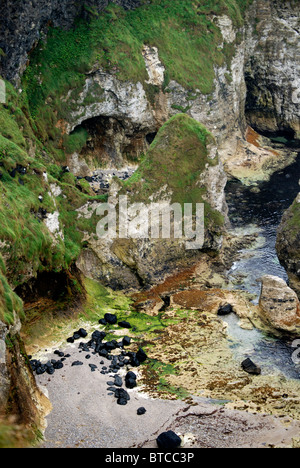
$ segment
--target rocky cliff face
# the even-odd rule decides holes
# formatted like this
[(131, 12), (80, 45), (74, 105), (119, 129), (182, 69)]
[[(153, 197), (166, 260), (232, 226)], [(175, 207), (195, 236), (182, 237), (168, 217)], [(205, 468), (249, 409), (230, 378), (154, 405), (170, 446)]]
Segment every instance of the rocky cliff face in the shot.
[[(191, 266), (200, 258), (204, 250), (218, 251), (222, 245), (222, 238), (227, 211), (224, 190), (227, 180), (217, 153), (215, 141), (210, 133), (195, 120), (184, 114), (178, 114), (172, 118), (160, 129), (141, 166), (131, 179), (126, 184), (112, 183), (108, 201), (118, 220), (116, 232), (103, 238), (95, 238), (95, 234), (85, 234), (85, 247), (76, 264), (85, 275), (117, 289), (138, 289), (142, 286), (149, 287), (165, 279), (167, 275)], [(193, 238), (189, 237), (185, 214), (186, 204), (190, 204), (194, 213)], [(97, 211), (98, 205), (94, 204), (82, 212), (79, 216), (90, 216), (92, 211)], [(198, 213), (196, 204), (204, 204), (203, 220)], [(180, 231), (179, 235), (174, 235), (178, 222)], [(120, 197), (126, 197), (126, 207), (121, 201)], [(170, 206), (177, 213), (172, 217)], [(196, 216), (200, 217), (197, 225)], [(123, 235), (125, 225), (128, 227)]]
[(300, 297), (300, 236), (299, 232), (300, 214), (300, 193), (291, 207), (285, 212), (278, 230), (277, 241), (276, 246), (279, 259), (282, 264), (288, 272), (290, 283), (293, 288), (298, 294)]
[(300, 87), (299, 74), (300, 70), (299, 53), (299, 44), (300, 22), (299, 18), (300, 8), (299, 2), (295, 1), (269, 0), (256, 0), (251, 8), (249, 18), (253, 26), (254, 33), (247, 40), (249, 51), (245, 69), (248, 90), (246, 106), (247, 118), (251, 126), (258, 131), (267, 132), (287, 132), (299, 139), (300, 131), (299, 123), (300, 119), (299, 103), (300, 99)]
[[(110, 0), (89, 0), (85, 1), (53, 0), (35, 0), (31, 1), (21, 0), (16, 3), (9, 0), (2, 0), (0, 7), (0, 14), (1, 18), (0, 31), (0, 75), (10, 81), (19, 82), (20, 75), (24, 72), (30, 51), (36, 46), (40, 38), (45, 35), (50, 24), (56, 27), (65, 28), (70, 28), (74, 23), (75, 18), (80, 17), (88, 19), (97, 11), (102, 11), (108, 4)], [(112, 0), (115, 4), (120, 5), (126, 9), (135, 8), (140, 4), (140, 0)]]
[[(84, 160), (93, 161), (90, 169), (95, 169), (98, 162), (112, 167), (125, 165), (128, 159), (136, 161), (147, 150), (148, 144), (163, 123), (178, 112), (184, 112), (203, 124), (214, 134), (218, 145), (220, 157), (228, 174), (250, 184), (268, 178), (272, 172), (290, 163), (293, 156), (273, 150), (270, 142), (260, 140), (251, 127), (264, 132), (286, 131), (297, 134), (299, 122), (299, 107), (297, 103), (297, 79), (298, 73), (297, 44), (299, 40), (297, 9), (300, 5), (274, 1), (262, 2), (257, 0), (252, 5), (246, 15), (245, 23), (237, 25), (229, 15), (211, 16), (210, 20), (220, 31), (218, 47), (227, 58), (222, 65), (215, 63), (213, 69), (214, 77), (210, 76), (211, 84), (205, 87), (211, 88), (211, 92), (203, 92), (200, 86), (193, 89), (170, 77), (169, 69), (163, 61), (164, 51), (159, 47), (144, 45), (139, 54), (144, 63), (138, 66), (143, 69), (133, 80), (121, 78), (118, 65), (104, 68), (96, 61), (86, 73), (84, 81), (61, 96), (61, 100), (68, 109), (55, 124), (65, 134), (71, 134), (83, 128), (90, 134), (87, 147), (68, 155), (68, 163), (75, 175), (87, 175)], [(44, 101), (50, 108), (52, 97)], [(97, 142), (94, 137), (96, 132), (98, 136)]]
[[(236, 2), (224, 0), (208, 10), (201, 2), (187, 2), (183, 11), (183, 1), (141, 2), (137, 0), (114, 0), (106, 12), (100, 15), (109, 4), (108, 0), (38, 0), (14, 2), (3, 0), (0, 6), (0, 40), (1, 76), (17, 85), (15, 90), (8, 82), (8, 101), (0, 107), (1, 211), (0, 249), (10, 289), (27, 282), (43, 271), (69, 271), (75, 263), (87, 275), (115, 288), (135, 289), (158, 282), (168, 274), (191, 264), (201, 255), (202, 249), (186, 250), (184, 242), (156, 241), (129, 239), (98, 241), (95, 237), (97, 205), (108, 198), (115, 207), (118, 195), (126, 193), (135, 202), (203, 202), (206, 209), (206, 235), (202, 248), (216, 252), (221, 248), (226, 207), (224, 192), (227, 175), (252, 183), (265, 177), (288, 162), (249, 128), (248, 124), (260, 131), (283, 131), (299, 135), (298, 77), (299, 1), (255, 0), (245, 14), (247, 0), (240, 11)], [(35, 387), (20, 351), (18, 330), (14, 333), (12, 323), (19, 324), (14, 303), (8, 300), (0, 314), (0, 378), (2, 389), (0, 401), (3, 406), (19, 375), (23, 384), (20, 393), (24, 398), (24, 388), (30, 396), (27, 408), (36, 401)], [(279, 239), (281, 259), (293, 277), (299, 277), (298, 230), (290, 230), (290, 223), (299, 227), (297, 200), (284, 218)], [(89, 175), (99, 166), (121, 167), (129, 163), (139, 170), (126, 185), (114, 181), (108, 193), (93, 193), (87, 182), (75, 178)], [(7, 350), (5, 340), (9, 332), (17, 339), (12, 351)], [(80, 27), (72, 28), (75, 18), (81, 18)], [(5, 286), (0, 297), (11, 299)], [(146, 155), (144, 163), (140, 165), (142, 155)], [(132, 18), (140, 4), (139, 14)], [(63, 168), (68, 165), (71, 173)]]

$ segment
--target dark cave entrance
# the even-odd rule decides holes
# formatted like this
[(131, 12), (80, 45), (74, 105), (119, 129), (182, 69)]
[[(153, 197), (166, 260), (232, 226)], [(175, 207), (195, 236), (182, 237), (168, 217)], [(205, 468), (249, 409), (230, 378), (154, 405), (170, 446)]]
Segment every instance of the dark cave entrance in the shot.
[(69, 269), (58, 272), (50, 271), (46, 271), (38, 273), (36, 278), (33, 278), (29, 281), (19, 286), (15, 289), (15, 293), (22, 299), (26, 316), (28, 311), (35, 309), (42, 311), (46, 309), (56, 311), (63, 311), (76, 304), (84, 295), (84, 288), (79, 270), (74, 266)]
[(48, 272), (46, 271), (38, 273), (37, 277), (22, 285), (18, 286), (15, 290), (16, 294), (23, 300), (25, 316), (22, 319), (22, 333), (25, 340), (30, 336), (43, 336), (56, 320), (68, 320), (74, 317), (81, 308), (85, 295), (85, 289), (81, 279), (81, 275), (77, 268), (74, 266), (68, 270), (57, 272), (52, 271)]
[(88, 134), (87, 142), (80, 152), (80, 157), (88, 162), (93, 160), (94, 166), (97, 161), (100, 167), (104, 167), (119, 168), (125, 165), (135, 164), (139, 163), (141, 156), (146, 153), (149, 147), (157, 134), (148, 129), (138, 127), (131, 122), (110, 117), (98, 116), (84, 121), (73, 131), (77, 132), (79, 128), (83, 128)]

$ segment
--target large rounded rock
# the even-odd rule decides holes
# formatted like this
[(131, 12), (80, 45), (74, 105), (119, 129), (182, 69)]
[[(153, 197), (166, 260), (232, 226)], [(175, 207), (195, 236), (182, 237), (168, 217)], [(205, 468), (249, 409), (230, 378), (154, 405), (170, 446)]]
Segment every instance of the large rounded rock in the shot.
[(271, 275), (267, 275), (261, 278), (262, 286), (261, 294), (259, 303), (261, 312), (263, 318), (267, 319), (270, 325), (276, 329), (292, 333), (296, 333), (300, 328), (300, 303), (297, 295), (287, 284), (283, 279)]

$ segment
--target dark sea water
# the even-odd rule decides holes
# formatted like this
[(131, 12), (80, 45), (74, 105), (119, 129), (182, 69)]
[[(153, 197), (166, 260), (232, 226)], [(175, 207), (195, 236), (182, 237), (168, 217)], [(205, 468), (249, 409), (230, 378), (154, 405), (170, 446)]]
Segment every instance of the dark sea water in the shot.
[[(257, 242), (252, 246), (241, 251), (241, 259), (234, 263), (229, 273), (229, 277), (234, 283), (236, 289), (246, 290), (254, 295), (253, 303), (258, 303), (262, 284), (256, 280), (266, 274), (278, 276), (288, 282), (288, 277), (284, 268), (280, 265), (275, 248), (277, 232), (283, 213), (290, 207), (300, 190), (299, 182), (300, 176), (300, 153), (299, 147), (294, 149), (298, 152), (297, 162), (272, 176), (269, 182), (260, 183), (257, 188), (243, 186), (239, 181), (230, 181), (227, 186), (226, 191), (229, 210), (229, 216), (232, 226), (232, 230), (245, 235), (253, 233), (258, 234)], [(224, 319), (228, 325), (229, 334), (232, 338), (232, 347), (238, 358), (249, 357), (262, 367), (264, 373), (270, 372), (283, 374), (286, 378), (300, 379), (300, 365), (296, 365), (292, 359), (294, 349), (291, 341), (279, 340), (270, 336), (266, 336), (258, 330), (242, 330), (238, 325), (238, 318), (233, 314)], [(292, 146), (295, 142), (286, 142)]]
[(256, 280), (266, 274), (278, 276), (288, 281), (285, 269), (280, 265), (275, 248), (278, 227), (281, 221), (283, 214), (292, 204), (300, 190), (299, 182), (300, 176), (300, 151), (296, 162), (292, 165), (272, 176), (269, 182), (262, 183), (258, 186), (259, 192), (250, 187), (246, 187), (237, 181), (230, 181), (226, 187), (229, 216), (233, 229), (245, 234), (257, 233), (259, 237), (256, 246), (246, 249), (243, 258), (232, 267), (230, 274), (235, 275), (239, 273), (246, 275), (245, 280), (239, 287), (259, 296), (260, 292), (260, 285)]

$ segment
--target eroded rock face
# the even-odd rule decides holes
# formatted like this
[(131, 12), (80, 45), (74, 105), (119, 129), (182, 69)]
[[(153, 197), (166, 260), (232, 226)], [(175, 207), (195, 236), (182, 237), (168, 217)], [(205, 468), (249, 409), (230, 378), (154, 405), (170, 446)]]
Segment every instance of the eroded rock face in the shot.
[[(259, 135), (253, 139), (253, 128), (263, 132), (285, 131), (297, 134), (299, 130), (299, 101), (297, 92), (300, 88), (297, 50), (299, 41), (297, 5), (285, 4), (276, 0), (261, 1), (257, 0), (249, 9), (244, 27), (238, 30), (227, 15), (213, 18), (221, 32), (224, 44), (231, 44), (234, 48), (234, 54), (230, 63), (215, 67), (214, 91), (209, 95), (204, 95), (198, 88), (192, 92), (173, 80), (168, 83), (166, 91), (164, 84), (167, 71), (160, 58), (159, 48), (146, 46), (142, 51), (148, 78), (145, 82), (132, 83), (119, 81), (114, 71), (105, 71), (95, 66), (87, 76), (83, 90), (76, 101), (72, 101), (71, 94), (64, 98), (72, 110), (64, 125), (68, 132), (90, 119), (101, 117), (121, 122), (122, 128), (114, 132), (114, 140), (110, 139), (107, 131), (104, 140), (105, 151), (120, 167), (127, 152), (137, 158), (147, 150), (147, 135), (154, 134), (169, 118), (182, 110), (197, 121), (202, 123), (215, 137), (220, 157), (226, 171), (230, 176), (239, 178), (245, 183), (267, 180), (273, 172), (283, 168), (293, 160), (294, 155), (272, 150), (272, 142), (259, 140)], [(150, 98), (146, 91), (148, 85), (156, 88), (155, 95)], [(238, 33), (242, 40), (237, 41)]]
[(246, 79), (248, 88), (247, 103), (247, 117), (249, 122), (256, 130), (273, 132), (284, 131), (294, 133), (299, 139), (300, 131), (299, 122), (300, 115), (299, 104), (300, 100), (299, 61), (299, 20), (300, 6), (298, 1), (266, 0), (257, 0), (251, 7), (249, 15), (249, 21), (253, 26), (253, 31), (247, 41), (249, 52), (246, 67)]
[(0, 408), (3, 408), (7, 402), (8, 396), (9, 395), (10, 381), (6, 363), (6, 345), (5, 341), (7, 333), (8, 333), (7, 326), (0, 321)]
[(292, 205), (284, 214), (280, 225), (278, 229), (276, 247), (280, 261), (287, 271), (289, 276), (290, 282), (293, 288), (297, 293), (300, 298), (300, 235), (299, 230), (300, 208), (300, 193)]
[(300, 326), (300, 304), (296, 293), (291, 288), (287, 286), (286, 282), (280, 278), (273, 276), (267, 275), (261, 278), (262, 288), (259, 304), (263, 315), (274, 328), (286, 332), (296, 333)]
[[(203, 95), (199, 89), (192, 92), (173, 80), (169, 81), (167, 93), (163, 86), (166, 74), (166, 70), (160, 59), (159, 50), (155, 47), (149, 47), (145, 45), (142, 52), (148, 77), (145, 83), (141, 82), (134, 83), (120, 81), (117, 77), (115, 71), (108, 72), (100, 68), (96, 64), (87, 77), (82, 91), (76, 100), (72, 99), (72, 92), (63, 98), (72, 110), (63, 125), (68, 134), (80, 125), (86, 128), (90, 119), (103, 118), (121, 122), (122, 128), (114, 132), (114, 141), (110, 143), (112, 153), (119, 155), (116, 159), (119, 166), (122, 165), (122, 155), (126, 154), (125, 146), (129, 147), (129, 140), (138, 141), (137, 152), (129, 148), (128, 152), (139, 157), (147, 148), (147, 135), (155, 134), (164, 123), (182, 109), (191, 117), (204, 125), (215, 137), (222, 161), (226, 160), (228, 149), (225, 143), (229, 138), (232, 146), (237, 138), (243, 139), (244, 134), (247, 127), (244, 114), (244, 110), (246, 95), (246, 86), (244, 78), (245, 44), (236, 45), (236, 51), (228, 70), (227, 65), (215, 68), (214, 92), (210, 95)], [(236, 32), (230, 17), (224, 16), (220, 20), (220, 28), (222, 32), (224, 41), (234, 43)], [(150, 98), (146, 91), (146, 85), (156, 86), (156, 94)], [(107, 131), (104, 139), (109, 140)]]
[[(170, 274), (192, 265), (202, 254), (203, 249), (217, 251), (221, 248), (227, 209), (224, 192), (227, 180), (220, 162), (213, 137), (208, 130), (186, 114), (178, 114), (169, 120), (159, 131), (143, 163), (131, 179), (124, 185), (115, 183), (111, 185), (109, 203), (113, 207), (118, 217), (117, 235), (98, 239), (93, 235), (86, 234), (85, 239), (87, 245), (77, 261), (77, 265), (85, 275), (101, 281), (118, 289), (137, 289), (142, 285), (154, 285)], [(193, 240), (188, 236), (184, 217), (186, 204), (190, 204), (195, 209), (196, 203), (204, 206), (204, 220), (203, 238), (200, 223), (193, 228), (197, 236)], [(175, 220), (168, 213), (168, 219), (170, 230), (168, 236), (162, 236), (161, 232), (152, 231), (152, 226), (160, 227), (160, 214), (172, 206), (180, 211), (180, 235), (174, 238)], [(121, 206), (120, 197), (127, 197), (126, 205)], [(126, 235), (121, 234), (125, 223), (128, 228)], [(127, 215), (123, 218), (125, 207)], [(154, 205), (158, 211), (152, 210)], [(138, 207), (138, 213), (133, 207)]]
[[(21, 323), (19, 318), (14, 313), (14, 324), (9, 326), (0, 321), (0, 411), (2, 415), (7, 411), (8, 399), (9, 401), (9, 414), (16, 418), (16, 422), (20, 424), (24, 424), (24, 427), (31, 428), (33, 433), (38, 427), (42, 431), (45, 427), (45, 422), (44, 417), (51, 411), (51, 405), (47, 397), (41, 391), (37, 385), (32, 372), (26, 360), (24, 346), (20, 336)], [(8, 347), (6, 343), (7, 337), (11, 345)]]

